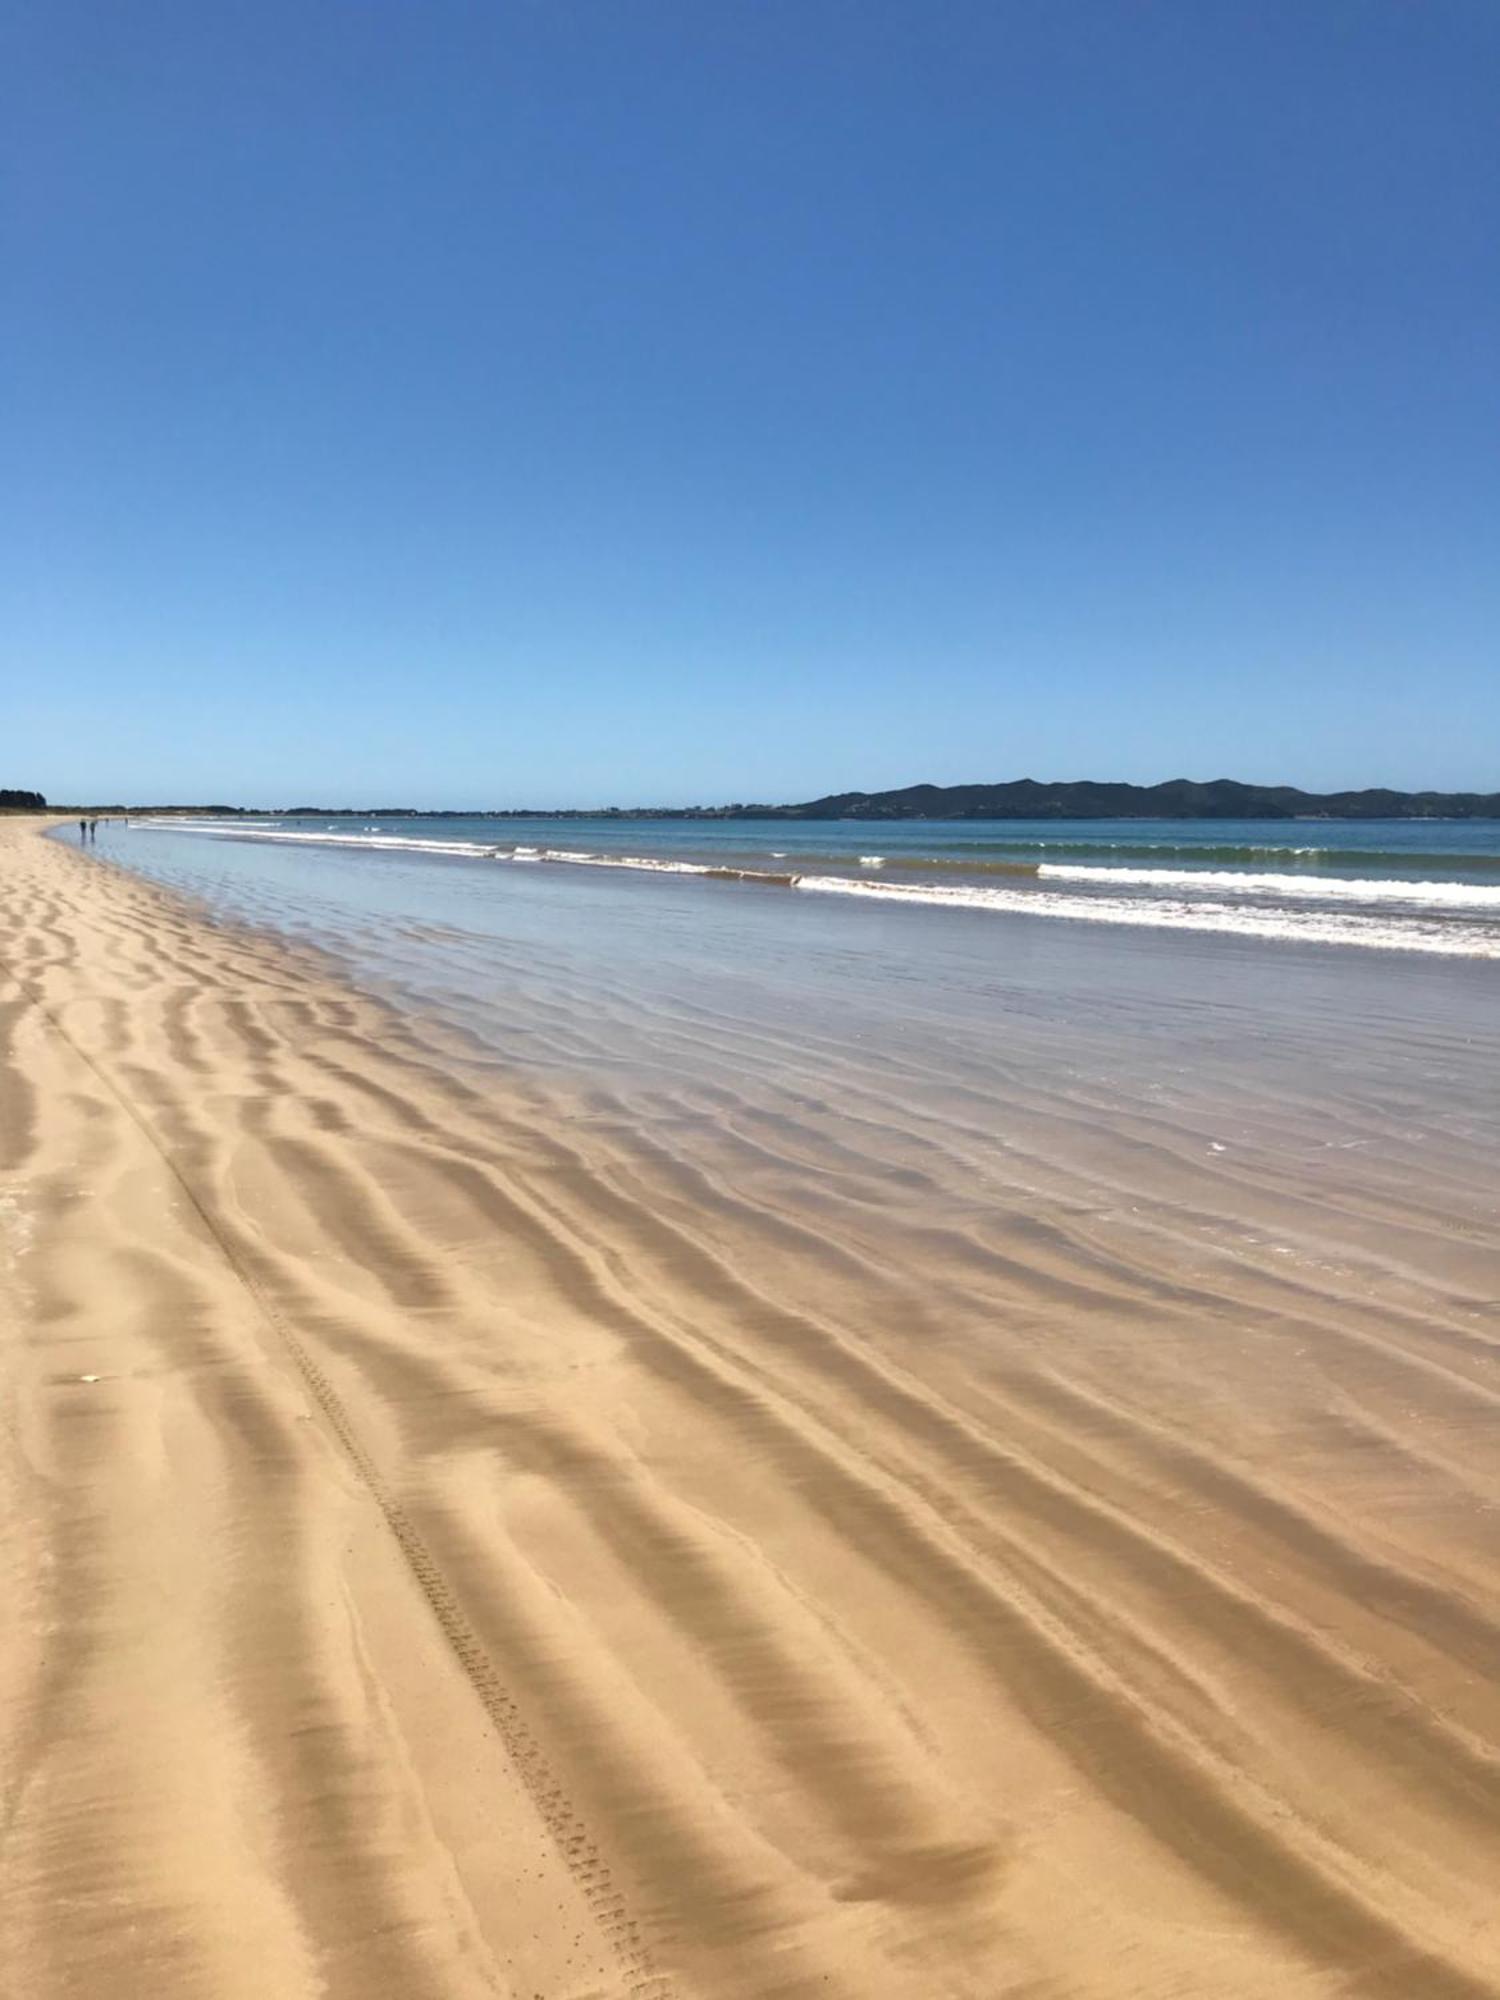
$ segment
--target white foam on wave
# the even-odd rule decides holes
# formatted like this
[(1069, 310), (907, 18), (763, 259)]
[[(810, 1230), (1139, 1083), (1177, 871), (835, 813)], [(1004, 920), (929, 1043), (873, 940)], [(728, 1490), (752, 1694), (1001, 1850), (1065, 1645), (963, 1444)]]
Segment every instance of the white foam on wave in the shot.
[(448, 841), (374, 832), (343, 833), (329, 830), (258, 826), (160, 817), (131, 823), (156, 830), (193, 833), (219, 838), (451, 855), (507, 861), (547, 862), (645, 872), (707, 876), (729, 872), (713, 864), (671, 860), (646, 856), (612, 855), (594, 851), (541, 848), (519, 844), (512, 848), (484, 842)]
[(1209, 902), (1131, 899), (959, 885), (876, 882), (836, 876), (799, 876), (791, 883), (797, 890), (997, 913), (1039, 916), (1130, 927), (1214, 933), (1280, 941), (1346, 945), (1473, 958), (1500, 959), (1500, 933), (1451, 927), (1414, 918), (1392, 921), (1356, 913), (1297, 909), (1277, 911)]
[(1267, 872), (1095, 866), (1079, 864), (1041, 863), (1036, 871), (1041, 878), (1124, 887), (1184, 889), (1215, 894), (1253, 895), (1336, 902), (1395, 903), (1453, 909), (1500, 910), (1500, 887), (1452, 881), (1421, 881), (1386, 878), (1342, 878)]
[(695, 875), (710, 875), (716, 872), (712, 865), (637, 856), (610, 855), (588, 851), (544, 849), (539, 853), (542, 860), (585, 866), (622, 869), (641, 872)]
[(885, 865), (886, 857), (882, 855), (862, 855), (858, 857), (859, 865), (866, 868), (879, 868)]
[(307, 830), (234, 825), (172, 818), (143, 820), (133, 823), (155, 830), (196, 833), (215, 838), (270, 841), (285, 843), (400, 850), (467, 856), (486, 856), (495, 852), (494, 848), (484, 843), (419, 839), (399, 835), (360, 833), (341, 833), (330, 830)]

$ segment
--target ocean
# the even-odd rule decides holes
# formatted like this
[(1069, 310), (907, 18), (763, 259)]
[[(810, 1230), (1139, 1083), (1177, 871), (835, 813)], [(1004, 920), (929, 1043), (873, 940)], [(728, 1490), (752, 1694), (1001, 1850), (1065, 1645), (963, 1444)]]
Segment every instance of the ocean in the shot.
[(1500, 821), (1293, 821), (808, 822), (600, 818), (518, 820), (485, 816), (297, 817), (136, 821), (130, 831), (145, 847), (164, 838), (300, 845), (374, 856), (399, 854), (515, 869), (612, 870), (880, 903), (1092, 924), (1484, 958), (1500, 957)]

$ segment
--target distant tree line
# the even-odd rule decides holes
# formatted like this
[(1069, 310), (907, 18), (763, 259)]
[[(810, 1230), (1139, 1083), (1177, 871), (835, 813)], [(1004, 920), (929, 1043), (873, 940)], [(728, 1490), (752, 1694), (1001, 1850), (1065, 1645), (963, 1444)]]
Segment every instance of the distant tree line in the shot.
[(43, 795), (38, 792), (25, 790), (0, 788), (0, 809), (31, 810), (46, 810), (46, 801)]

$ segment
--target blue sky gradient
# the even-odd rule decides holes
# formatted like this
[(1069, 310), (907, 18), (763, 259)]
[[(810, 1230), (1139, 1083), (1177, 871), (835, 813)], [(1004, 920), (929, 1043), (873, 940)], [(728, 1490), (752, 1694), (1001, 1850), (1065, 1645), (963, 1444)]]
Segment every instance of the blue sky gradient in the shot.
[(837, 788), (1032, 776), (1500, 787), (1500, 119), (1500, 10), (1491, 1), (945, 0), (705, 0), (4, 3), (5, 440), (0, 501), (0, 779), (66, 798), (491, 805), (800, 798)]

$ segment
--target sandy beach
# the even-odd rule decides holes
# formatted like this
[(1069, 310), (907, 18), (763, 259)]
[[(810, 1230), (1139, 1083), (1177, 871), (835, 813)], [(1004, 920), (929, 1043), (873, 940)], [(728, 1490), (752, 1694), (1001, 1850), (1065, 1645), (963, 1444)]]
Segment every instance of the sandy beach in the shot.
[(1473, 1136), (1421, 1150), (1422, 1104), (1329, 1075), (1325, 1100), (1248, 1098), (1232, 1150), (1188, 1111), (1021, 1060), (961, 1089), (827, 1045), (819, 1084), (777, 1071), (744, 1025), (674, 1094), (586, 1089), (475, 1051), (460, 1028), (352, 984), (329, 956), (232, 924), (16, 820), (0, 824), (0, 1287), (7, 1630), (0, 1654), (5, 1989), (21, 2000), (1001, 2000), (1475, 1999), (1500, 1994), (1499, 1219), (1483, 1103), (1493, 1050), (1458, 1037), (1411, 1060), (1472, 1084)]

